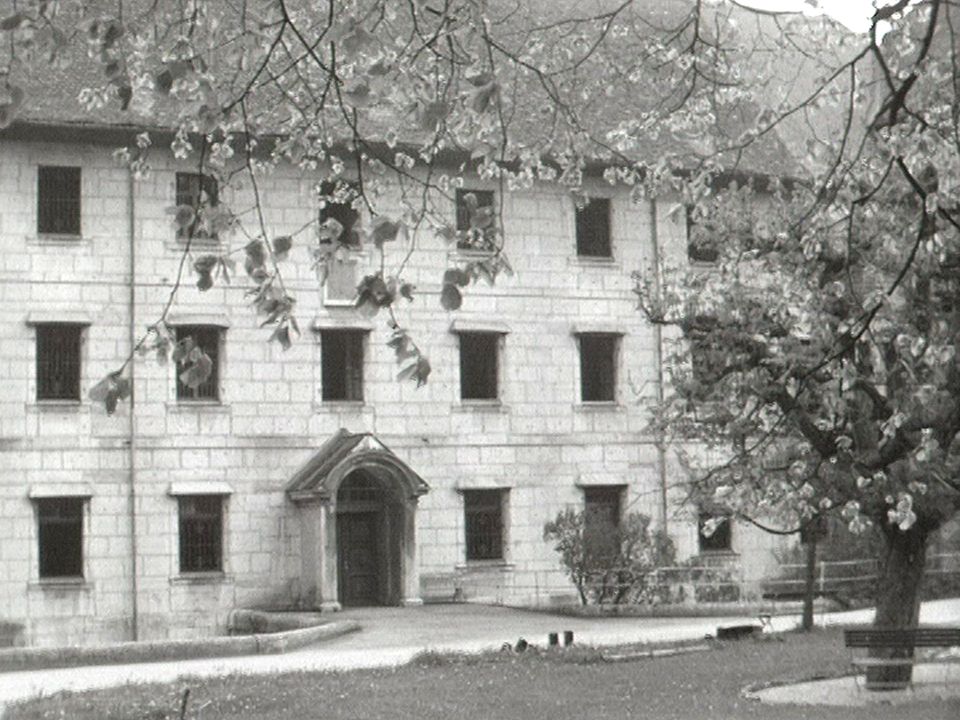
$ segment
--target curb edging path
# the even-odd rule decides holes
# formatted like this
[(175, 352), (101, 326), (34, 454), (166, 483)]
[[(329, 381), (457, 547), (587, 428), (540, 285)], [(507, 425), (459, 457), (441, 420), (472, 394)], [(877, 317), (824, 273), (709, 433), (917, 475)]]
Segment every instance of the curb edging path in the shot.
[(285, 653), (318, 642), (360, 630), (360, 624), (354, 621), (335, 621), (316, 626), (266, 634), (255, 634), (243, 636), (202, 638), (191, 640), (170, 640), (147, 642), (133, 642), (87, 647), (66, 646), (50, 648), (0, 648), (0, 673), (44, 669), (97, 665), (111, 665), (208, 658)]

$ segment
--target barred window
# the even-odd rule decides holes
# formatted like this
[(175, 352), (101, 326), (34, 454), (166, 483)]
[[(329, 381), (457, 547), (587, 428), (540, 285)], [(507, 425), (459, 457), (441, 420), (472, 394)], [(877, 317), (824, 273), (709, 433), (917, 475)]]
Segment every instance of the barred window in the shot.
[(81, 349), (81, 335), (83, 326), (75, 324), (51, 323), (36, 326), (36, 372), (37, 400), (59, 400), (80, 401)]
[(81, 231), (81, 168), (75, 167), (39, 166), (38, 171), (38, 234), (72, 235), (79, 236)]
[(179, 497), (179, 552), (181, 573), (198, 572), (214, 572), (223, 570), (223, 495), (191, 495)]
[(177, 172), (176, 177), (176, 206), (188, 206), (194, 210), (195, 217), (192, 223), (185, 227), (177, 227), (177, 239), (200, 239), (217, 240), (217, 235), (202, 224), (202, 214), (204, 209), (216, 207), (219, 203), (217, 179), (210, 175), (197, 173)]
[(732, 550), (732, 524), (731, 517), (725, 513), (717, 514), (706, 511), (700, 511), (698, 518), (698, 540), (699, 552), (728, 552)]
[(622, 486), (597, 486), (584, 488), (584, 499), (585, 503), (584, 518), (584, 537), (588, 549), (597, 554), (611, 554), (617, 552), (617, 537), (614, 531), (620, 526)]
[[(495, 210), (495, 195), (493, 190), (479, 190), (457, 189), (455, 194), (456, 212), (456, 228), (462, 236), (458, 243), (458, 249), (488, 250), (493, 249), (494, 244)], [(470, 206), (475, 200), (475, 207)]]
[(353, 206), (353, 202), (358, 196), (358, 190), (353, 184), (326, 181), (321, 184), (320, 190), (322, 206), (319, 213), (319, 220), (322, 225), (327, 219), (335, 219), (343, 228), (342, 235), (334, 241), (352, 247), (359, 247), (361, 243), (358, 229), (360, 214)]
[(84, 498), (68, 497), (36, 499), (38, 521), (39, 565), (39, 575), (40, 579), (83, 577), (83, 508)]
[(363, 401), (363, 374), (364, 340), (367, 331), (352, 329), (330, 329), (321, 331), (321, 368), (322, 400), (327, 401)]
[(584, 333), (579, 335), (581, 383), (581, 402), (616, 402), (616, 351), (618, 336), (610, 333)]
[(461, 332), (459, 336), (460, 350), (460, 370), (461, 400), (484, 400), (497, 399), (499, 394), (498, 381), (498, 352), (501, 334), (488, 332)]
[(504, 491), (497, 489), (489, 490), (472, 490), (464, 491), (465, 524), (466, 538), (466, 560), (499, 560), (504, 558), (503, 543), (503, 511)]
[(687, 252), (688, 260), (696, 263), (713, 264), (719, 260), (719, 250), (712, 238), (708, 234), (707, 229), (698, 222), (699, 213), (693, 206), (687, 205), (686, 210)]
[(606, 198), (587, 198), (585, 206), (576, 208), (576, 232), (577, 252), (578, 256), (587, 257), (608, 258), (612, 257), (612, 248), (610, 226), (610, 200)]
[(194, 345), (206, 354), (212, 362), (212, 369), (207, 379), (195, 388), (184, 383), (181, 377), (188, 366), (186, 363), (178, 363), (177, 369), (176, 390), (178, 400), (195, 401), (218, 401), (220, 397), (220, 346), (222, 329), (216, 326), (198, 325), (184, 325), (176, 327), (176, 338), (178, 343), (188, 338), (192, 338)]

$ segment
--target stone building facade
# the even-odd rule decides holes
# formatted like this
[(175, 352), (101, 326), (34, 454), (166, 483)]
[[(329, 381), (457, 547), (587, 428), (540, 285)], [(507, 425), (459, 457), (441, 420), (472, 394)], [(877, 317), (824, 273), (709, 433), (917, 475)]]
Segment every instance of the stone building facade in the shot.
[[(545, 603), (572, 592), (542, 531), (561, 508), (603, 503), (618, 513), (640, 510), (669, 531), (683, 558), (699, 552), (696, 516), (674, 502), (677, 473), (647, 431), (646, 400), (656, 397), (661, 381), (661, 338), (637, 310), (631, 272), (686, 250), (686, 219), (671, 200), (631, 202), (627, 193), (597, 179), (586, 186), (595, 201), (579, 212), (566, 189), (547, 184), (506, 192), (477, 178), (467, 189), (490, 192), (501, 213), (514, 276), (470, 287), (461, 311), (446, 313), (439, 304), (442, 273), (464, 255), (427, 230), (420, 232), (403, 276), (418, 288), (414, 301), (401, 308), (401, 320), (435, 367), (425, 387), (399, 381), (384, 317), (364, 318), (349, 301), (356, 279), (379, 266), (379, 252), (364, 243), (350, 251), (338, 276), (319, 289), (311, 256), (320, 204), (316, 186), (324, 177), (282, 167), (257, 179), (267, 231), (295, 238), (282, 272), (304, 334), (286, 351), (269, 341), (249, 303), (244, 273), (203, 293), (196, 288), (168, 210), (182, 194), (205, 191), (194, 167), (154, 152), (150, 174), (137, 178), (113, 158), (114, 149), (131, 141), (134, 130), (23, 123), (0, 133), (0, 294), (0, 514), (6, 527), (0, 545), (0, 617), (11, 643), (41, 645), (184, 637), (225, 631), (231, 609), (246, 607), (336, 608), (351, 604), (411, 604), (446, 598)], [(179, 277), (182, 283), (167, 317), (178, 336), (192, 335), (215, 359), (211, 380), (195, 390), (178, 383), (176, 365), (139, 357), (127, 368), (134, 394), (111, 415), (87, 396), (93, 384), (119, 367), (146, 328), (160, 316)], [(734, 528), (721, 552), (733, 551), (748, 563), (767, 564), (772, 540)], [(197, 252), (241, 250), (249, 239), (242, 232), (198, 243)], [(253, 206), (248, 183), (223, 199), (239, 210)], [(387, 266), (396, 265), (410, 247), (401, 242), (385, 245)], [(434, 202), (455, 217), (456, 202), (439, 197)], [(387, 194), (382, 209), (400, 208)]]

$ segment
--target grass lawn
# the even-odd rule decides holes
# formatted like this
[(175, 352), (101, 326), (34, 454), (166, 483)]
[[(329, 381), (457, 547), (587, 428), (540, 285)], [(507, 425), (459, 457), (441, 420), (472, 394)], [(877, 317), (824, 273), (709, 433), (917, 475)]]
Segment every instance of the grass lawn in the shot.
[(318, 719), (329, 720), (458, 720), (489, 719), (612, 720), (620, 718), (663, 720), (793, 719), (880, 720), (909, 717), (913, 720), (960, 719), (960, 702), (916, 704), (898, 708), (875, 703), (867, 708), (772, 706), (742, 698), (741, 691), (746, 685), (842, 674), (850, 664), (839, 630), (717, 644), (714, 650), (616, 663), (603, 662), (597, 651), (581, 648), (517, 654), (497, 653), (482, 656), (426, 655), (409, 665), (397, 668), (329, 673), (297, 673), (279, 676), (241, 676), (53, 696), (9, 708), (2, 720), (65, 718), (72, 720), (177, 720), (183, 691), (190, 688), (186, 719), (282, 720)]

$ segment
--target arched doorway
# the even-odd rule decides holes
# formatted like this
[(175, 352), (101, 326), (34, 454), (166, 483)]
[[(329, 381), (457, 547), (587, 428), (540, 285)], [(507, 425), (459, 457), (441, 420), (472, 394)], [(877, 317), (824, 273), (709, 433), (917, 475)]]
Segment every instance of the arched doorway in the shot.
[(301, 560), (300, 601), (301, 606), (336, 611), (344, 605), (421, 605), (416, 536), (416, 511), (418, 499), (430, 488), (411, 468), (370, 433), (354, 434), (341, 430), (325, 442), (292, 477), (286, 489), (299, 515)]
[(344, 606), (395, 605), (400, 601), (400, 563), (402, 508), (396, 488), (377, 478), (374, 473), (364, 469), (358, 469), (348, 473), (337, 490), (336, 506), (338, 575), (338, 601)]

